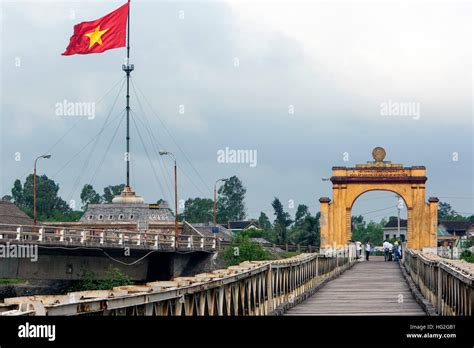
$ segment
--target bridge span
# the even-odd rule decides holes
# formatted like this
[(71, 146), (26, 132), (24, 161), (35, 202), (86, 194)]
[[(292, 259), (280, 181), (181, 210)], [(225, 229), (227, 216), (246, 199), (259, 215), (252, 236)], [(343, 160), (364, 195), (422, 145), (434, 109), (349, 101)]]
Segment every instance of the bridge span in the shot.
[(349, 270), (336, 279), (328, 283), (311, 297), (302, 303), (288, 310), (286, 315), (405, 315), (425, 315), (426, 313), (415, 299), (403, 275), (398, 263), (392, 262), (385, 262), (382, 256), (376, 256), (367, 261), (358, 262)]
[(235, 266), (187, 277), (176, 277), (170, 281), (155, 281), (140, 285), (122, 286), (107, 290), (71, 292), (65, 295), (30, 296), (4, 299), (0, 304), (0, 315), (76, 315), (85, 314), (121, 316), (125, 315), (138, 316), (254, 316), (287, 314), (292, 315), (341, 315), (345, 314), (360, 315), (424, 315), (456, 315), (471, 316), (474, 311), (474, 269), (464, 261), (445, 260), (433, 255), (406, 249), (402, 263), (374, 261), (357, 261), (355, 257), (355, 245), (350, 245), (330, 255), (311, 253), (301, 254), (288, 259), (267, 261), (248, 261)]

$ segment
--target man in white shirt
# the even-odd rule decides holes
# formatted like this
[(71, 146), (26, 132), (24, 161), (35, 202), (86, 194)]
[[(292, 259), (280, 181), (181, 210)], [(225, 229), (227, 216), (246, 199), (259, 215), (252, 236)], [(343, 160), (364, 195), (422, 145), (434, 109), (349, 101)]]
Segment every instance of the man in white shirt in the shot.
[(366, 241), (368, 242), (365, 245), (365, 251), (366, 257), (366, 261), (369, 261), (369, 257), (371, 249), (370, 241)]
[(393, 245), (386, 240), (385, 240), (383, 244), (384, 254), (384, 261), (388, 261), (390, 256), (390, 250), (392, 246)]

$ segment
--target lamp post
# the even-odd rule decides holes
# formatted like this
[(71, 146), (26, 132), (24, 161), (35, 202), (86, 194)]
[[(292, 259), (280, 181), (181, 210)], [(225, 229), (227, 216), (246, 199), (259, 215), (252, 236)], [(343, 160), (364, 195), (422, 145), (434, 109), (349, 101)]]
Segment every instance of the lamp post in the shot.
[(398, 238), (401, 239), (400, 230), (400, 212), (403, 207), (403, 202), (402, 198), (398, 195), (396, 195), (397, 199), (397, 228)]
[(43, 155), (36, 158), (34, 162), (34, 179), (33, 177), (34, 183), (33, 191), (34, 199), (34, 224), (35, 226), (37, 221), (36, 214), (36, 168), (37, 160), (41, 158), (47, 159), (51, 158), (51, 155), (49, 154), (45, 155)]
[(176, 159), (173, 153), (166, 151), (161, 151), (158, 153), (162, 156), (168, 155), (169, 156), (174, 160), (174, 181), (175, 201), (175, 244), (176, 250), (178, 247), (178, 203), (177, 182), (177, 168)]
[(214, 232), (214, 240), (217, 241), (217, 229), (216, 216), (216, 212), (217, 190), (217, 184), (220, 182), (225, 182), (229, 180), (230, 179), (221, 178), (216, 181), (214, 185), (214, 205), (213, 214)]

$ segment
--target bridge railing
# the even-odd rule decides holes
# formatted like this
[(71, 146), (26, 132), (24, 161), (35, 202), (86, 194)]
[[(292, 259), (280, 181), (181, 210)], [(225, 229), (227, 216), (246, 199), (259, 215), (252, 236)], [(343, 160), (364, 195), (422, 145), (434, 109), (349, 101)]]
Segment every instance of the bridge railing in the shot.
[(0, 315), (67, 315), (90, 314), (119, 316), (123, 315), (190, 316), (196, 315), (225, 316), (247, 316), (268, 315), (276, 312), (283, 307), (301, 301), (302, 295), (309, 292), (326, 279), (350, 266), (354, 260), (355, 252), (344, 252), (330, 257), (318, 254), (302, 254), (287, 259), (271, 261), (250, 261), (209, 273), (198, 274), (192, 277), (179, 277), (169, 281), (158, 281), (140, 285), (123, 286), (108, 290), (75, 292), (64, 295), (34, 296), (5, 299), (3, 304), (0, 303)]
[(473, 315), (474, 311), (474, 287), (473, 289), (474, 277), (465, 267), (461, 267), (461, 261), (446, 260), (431, 254), (424, 254), (418, 251), (409, 250), (405, 254), (402, 260), (404, 266), (419, 289), (425, 299), (429, 301), (435, 308), (439, 315), (463, 315), (468, 316)]
[(119, 248), (126, 247), (141, 249), (173, 250), (177, 249), (184, 250), (198, 250), (211, 251), (216, 249), (216, 244), (213, 237), (205, 236), (197, 236), (180, 234), (176, 240), (174, 227), (164, 227), (160, 229), (151, 229), (143, 231), (119, 229), (99, 229), (72, 227), (61, 227), (37, 225), (38, 226), (24, 225), (20, 225), (0, 224), (0, 242), (21, 243), (33, 243), (49, 245), (78, 246), (103, 247)]

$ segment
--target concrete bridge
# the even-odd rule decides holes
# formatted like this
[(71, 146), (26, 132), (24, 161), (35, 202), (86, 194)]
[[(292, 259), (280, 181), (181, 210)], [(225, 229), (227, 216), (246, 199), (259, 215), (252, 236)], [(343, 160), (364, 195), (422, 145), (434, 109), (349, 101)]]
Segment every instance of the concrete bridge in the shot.
[(5, 315), (76, 315), (81, 314), (110, 315), (202, 315), (234, 316), (273, 315), (287, 314), (292, 315), (312, 314), (317, 315), (343, 314), (346, 307), (348, 314), (361, 315), (472, 315), (474, 308), (474, 270), (463, 262), (449, 261), (413, 250), (406, 251), (402, 263), (387, 263), (376, 260), (368, 262), (355, 260), (355, 247), (351, 245), (330, 255), (314, 254), (302, 254), (285, 260), (244, 262), (239, 265), (207, 273), (198, 274), (192, 277), (177, 277), (170, 281), (157, 281), (135, 286), (123, 286), (108, 290), (75, 292), (64, 295), (34, 296), (5, 299), (0, 306), (0, 314)]
[[(176, 237), (173, 223), (165, 223), (156, 228), (142, 231), (122, 228), (106, 228), (98, 229), (82, 227), (62, 227), (46, 225), (22, 225), (0, 224), (0, 244), (4, 246), (4, 250), (13, 249), (19, 252), (26, 253), (25, 257), (1, 257), (0, 278), (14, 278), (38, 280), (76, 280), (81, 278), (84, 270), (92, 271), (99, 277), (105, 276), (111, 267), (117, 268), (135, 281), (166, 280), (178, 276), (212, 270), (211, 258), (216, 249), (216, 238), (200, 234), (197, 230), (190, 228)], [(37, 253), (36, 257), (28, 254)]]

